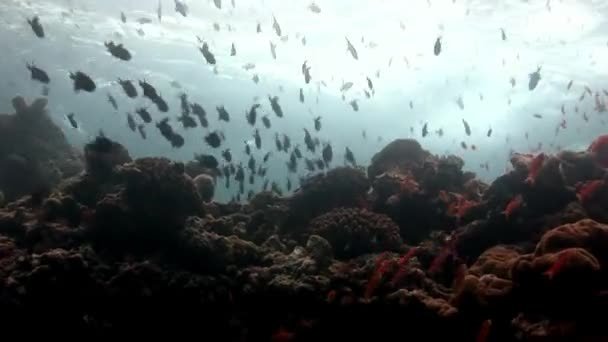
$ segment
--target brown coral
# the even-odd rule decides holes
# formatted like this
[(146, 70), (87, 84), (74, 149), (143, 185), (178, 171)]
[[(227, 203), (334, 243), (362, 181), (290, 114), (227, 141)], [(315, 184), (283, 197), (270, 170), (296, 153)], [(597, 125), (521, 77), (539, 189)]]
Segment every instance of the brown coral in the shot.
[(395, 251), (399, 250), (402, 243), (399, 233), (399, 228), (391, 219), (384, 215), (374, 213), (363, 209), (347, 208), (339, 208), (331, 211), (312, 220), (310, 226), (311, 232), (325, 238), (331, 245), (337, 258), (352, 258), (363, 254), (384, 251), (388, 250)]
[(85, 145), (84, 150), (86, 165), (86, 170), (89, 175), (98, 178), (105, 178), (111, 175), (114, 167), (131, 161), (131, 158), (127, 150), (120, 144), (109, 139), (102, 135), (98, 135), (94, 141)]
[(305, 228), (310, 219), (329, 211), (334, 208), (341, 207), (359, 207), (364, 200), (370, 184), (364, 173), (357, 169), (345, 167), (340, 167), (331, 170), (324, 174), (320, 174), (312, 177), (302, 182), (301, 186), (289, 200), (290, 216), (285, 226), (285, 230), (291, 232)]
[(390, 143), (372, 157), (371, 163), (367, 171), (371, 180), (383, 173), (388, 172), (396, 172), (408, 170), (420, 167), (424, 162), (426, 158), (430, 155), (427, 151), (423, 150), (421, 146), (416, 140), (410, 139), (397, 139)]
[(91, 228), (91, 232), (95, 235), (98, 242), (107, 241), (106, 247), (119, 247), (134, 248), (150, 246), (160, 243), (165, 239), (172, 239), (183, 226), (187, 216), (202, 214), (201, 200), (191, 179), (184, 172), (183, 163), (174, 163), (164, 158), (143, 158), (116, 168), (116, 178), (123, 181), (117, 187), (118, 191), (106, 194), (97, 204), (96, 209), (95, 221)]
[(44, 190), (48, 190), (55, 186), (60, 180), (75, 175), (83, 169), (81, 157), (69, 144), (60, 128), (56, 126), (46, 112), (47, 99), (36, 99), (30, 106), (22, 97), (15, 97), (12, 102), (16, 112), (14, 115), (0, 114), (0, 186), (8, 200), (13, 200), (24, 194)]

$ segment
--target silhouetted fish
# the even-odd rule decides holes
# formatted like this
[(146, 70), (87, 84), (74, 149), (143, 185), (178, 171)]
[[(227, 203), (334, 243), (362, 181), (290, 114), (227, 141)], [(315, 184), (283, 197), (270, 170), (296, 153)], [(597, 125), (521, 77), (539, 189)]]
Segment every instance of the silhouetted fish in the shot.
[(74, 129), (78, 129), (78, 124), (74, 117), (75, 115), (74, 113), (70, 113), (66, 115), (66, 116), (70, 124)]
[(113, 110), (118, 110), (118, 105), (115, 99), (112, 95), (108, 93), (107, 96), (108, 101), (112, 106), (115, 109)]
[(282, 31), (280, 26), (275, 16), (273, 14), (273, 29), (274, 29), (277, 36), (281, 37), (282, 35)]
[(345, 149), (345, 160), (353, 166), (356, 166), (356, 161), (353, 153), (347, 146)]
[(230, 120), (230, 116), (229, 114), (223, 105), (222, 106), (216, 107), (216, 109), (218, 112), (218, 120), (223, 121), (229, 122)]
[(195, 154), (194, 159), (198, 162), (200, 166), (205, 167), (203, 168), (215, 169), (219, 166), (219, 162), (217, 160), (213, 155), (203, 154)]
[(253, 104), (249, 111), (246, 114), (246, 118), (248, 123), (252, 126), (254, 126), (256, 122), (257, 116), (257, 109), (262, 105), (255, 103), (257, 104)]
[(535, 89), (539, 82), (541, 78), (540, 73), (541, 67), (537, 67), (539, 68), (534, 72), (530, 74), (529, 75), (529, 90), (531, 91)]
[(267, 130), (268, 129), (271, 128), (271, 123), (269, 117), (266, 115), (264, 115), (261, 119), (263, 123), (263, 124)]
[(141, 124), (137, 127), (141, 137), (145, 140), (147, 139), (147, 135), (145, 131), (145, 127), (144, 124)]
[(274, 113), (279, 117), (283, 117), (283, 112), (281, 107), (278, 102), (279, 101), (279, 97), (277, 96), (271, 97), (269, 94), (268, 98), (271, 104), (271, 107)]
[(50, 79), (47, 73), (43, 70), (37, 67), (32, 63), (29, 63), (25, 65), (30, 72), (31, 74), (31, 79), (36, 80), (42, 83), (46, 84), (50, 83)]
[(214, 55), (209, 49), (209, 47), (207, 43), (205, 41), (202, 46), (202, 47), (199, 48), (200, 51), (203, 55), (205, 59), (208, 64), (214, 65), (216, 64), (216, 60)]
[(169, 109), (168, 105), (164, 99), (159, 95), (158, 97), (153, 100), (153, 101), (157, 107), (158, 110), (162, 112), (167, 112)]
[(358, 55), (357, 51), (353, 45), (347, 37), (345, 37), (347, 44), (347, 49), (350, 53), (353, 58), (357, 60), (358, 60)]
[(45, 37), (45, 33), (42, 25), (41, 24), (38, 16), (35, 16), (31, 19), (27, 19), (28, 24), (30, 25), (33, 31), (38, 38), (43, 38)]
[(316, 131), (320, 131), (322, 126), (321, 123), (321, 116), (319, 116), (314, 119), (314, 127)]
[(466, 135), (469, 136), (471, 135), (471, 130), (469, 125), (467, 121), (463, 119), (462, 120), (465, 130)]
[(69, 76), (73, 81), (74, 91), (79, 92), (77, 91), (83, 90), (88, 92), (92, 92), (96, 90), (96, 85), (94, 81), (86, 74), (80, 71), (75, 72), (77, 73), (70, 73)]
[(150, 114), (147, 110), (146, 108), (140, 107), (142, 108), (137, 108), (135, 111), (140, 117), (144, 123), (150, 123), (152, 122), (152, 118)]
[(311, 135), (309, 131), (305, 128), (304, 127), (305, 136), (304, 141), (305, 139), (305, 145), (306, 145), (308, 150), (314, 153), (316, 147)]
[(105, 42), (104, 44), (111, 55), (117, 58), (122, 60), (127, 61), (131, 60), (132, 57), (130, 52), (125, 48), (124, 48), (123, 44), (115, 44), (115, 43), (111, 41), (109, 42)]
[(216, 131), (214, 131), (205, 136), (205, 138), (204, 138), (207, 144), (212, 147), (215, 148), (219, 147), (221, 144), (221, 139), (219, 133)]
[(128, 126), (134, 133), (136, 131), (137, 125), (133, 117), (130, 113), (126, 113)]
[(258, 129), (256, 129), (254, 133), (254, 137), (255, 143), (257, 149), (261, 149), (261, 137)]
[(187, 17), (188, 11), (188, 7), (184, 1), (174, 0), (175, 2), (175, 11), (181, 14), (182, 16)]
[(143, 91), (143, 96), (148, 98), (153, 101), (159, 97), (159, 96), (156, 90), (151, 84), (144, 80), (145, 81), (139, 81), (139, 84)]
[(309, 84), (311, 80), (310, 69), (312, 68), (307, 65), (307, 61), (305, 61), (302, 66), (302, 72), (304, 76), (305, 80), (305, 84)]
[(137, 90), (133, 84), (130, 80), (123, 80), (119, 78), (118, 81), (121, 86), (123, 90), (129, 98), (134, 98), (138, 96)]
[(435, 42), (434, 47), (434, 52), (435, 56), (437, 56), (441, 53), (442, 47), (441, 41), (441, 37), (438, 37)]
[(323, 160), (327, 166), (332, 161), (333, 157), (333, 151), (330, 143), (328, 143), (323, 147), (322, 154)]
[(230, 54), (231, 56), (235, 56), (236, 54), (236, 50), (235, 45), (233, 42), (231, 46), (231, 50)]

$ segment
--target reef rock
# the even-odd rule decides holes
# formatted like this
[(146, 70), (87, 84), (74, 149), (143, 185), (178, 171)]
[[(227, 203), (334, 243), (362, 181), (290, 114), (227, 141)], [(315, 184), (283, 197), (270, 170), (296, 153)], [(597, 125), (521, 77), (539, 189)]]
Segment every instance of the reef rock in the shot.
[(346, 259), (358, 256), (363, 254), (384, 251), (398, 251), (402, 245), (402, 241), (399, 232), (399, 228), (391, 219), (384, 215), (374, 213), (364, 209), (348, 208), (339, 208), (331, 211), (312, 220), (310, 224), (310, 231), (314, 234), (318, 235), (326, 239), (330, 243), (337, 258), (341, 258)]
[(84, 150), (86, 172), (90, 175), (97, 178), (106, 178), (111, 175), (114, 167), (132, 161), (132, 160), (127, 150), (120, 144), (109, 139), (102, 135), (98, 135), (94, 141), (85, 145)]
[(68, 143), (61, 129), (53, 123), (46, 111), (47, 100), (43, 98), (36, 100), (29, 106), (22, 97), (12, 99), (16, 114), (0, 114), (0, 187), (8, 200), (13, 200), (24, 194), (50, 190), (64, 178), (70, 177), (80, 172), (83, 168), (82, 158)]
[(215, 189), (215, 182), (213, 177), (207, 174), (198, 174), (193, 180), (199, 195), (203, 201), (208, 202), (212, 200), (214, 195)]
[(171, 239), (182, 228), (188, 216), (202, 214), (202, 201), (191, 178), (185, 174), (183, 164), (172, 162), (164, 158), (142, 158), (115, 168), (116, 181), (120, 180), (114, 191), (106, 194), (96, 205), (95, 221), (91, 229), (100, 240), (110, 239), (115, 247), (119, 244), (126, 248), (130, 243), (134, 246), (145, 246), (144, 240), (151, 243), (159, 243), (164, 239)]
[(371, 164), (368, 168), (368, 176), (372, 179), (381, 174), (387, 172), (394, 172), (401, 173), (404, 171), (421, 167), (430, 155), (427, 151), (423, 150), (421, 146), (416, 140), (410, 139), (397, 139), (390, 143), (379, 152), (372, 157)]
[(289, 200), (289, 212), (290, 216), (285, 226), (285, 230), (291, 232), (301, 231), (308, 223), (313, 218), (317, 216), (339, 207), (359, 207), (365, 200), (366, 194), (370, 186), (370, 184), (364, 173), (357, 169), (345, 167), (340, 167), (331, 170), (324, 174), (317, 175), (303, 181), (300, 187)]

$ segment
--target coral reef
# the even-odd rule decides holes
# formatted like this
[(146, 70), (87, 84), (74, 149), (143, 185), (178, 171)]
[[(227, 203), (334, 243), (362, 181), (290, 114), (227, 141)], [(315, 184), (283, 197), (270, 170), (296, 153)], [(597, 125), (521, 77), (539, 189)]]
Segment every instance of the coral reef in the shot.
[(488, 186), (462, 170), (462, 160), (452, 156), (436, 158), (411, 139), (393, 142), (373, 159), (368, 178), (358, 169), (338, 168), (305, 180), (294, 196), (283, 198), (270, 191), (255, 195), (248, 204), (210, 202), (214, 175), (189, 172), (184, 165), (162, 158), (129, 159), (126, 149), (102, 137), (85, 147), (86, 172), (62, 181), (47, 192), (8, 199), (0, 209), (0, 317), (5, 333), (33, 334), (32, 325), (54, 336), (93, 334), (124, 337), (124, 332), (142, 334), (203, 332), (215, 340), (253, 341), (390, 340), (403, 335), (403, 322), (407, 322), (407, 334), (435, 341), (608, 341), (603, 312), (608, 306), (608, 211), (606, 170), (601, 167), (603, 151), (569, 152), (546, 156), (512, 155), (514, 169)]
[(63, 179), (78, 174), (83, 168), (82, 156), (70, 146), (60, 128), (53, 123), (46, 110), (47, 100), (43, 98), (36, 99), (32, 104), (28, 105), (23, 97), (15, 97), (12, 102), (16, 114), (0, 114), (0, 188), (7, 200), (14, 200), (23, 195), (32, 193), (49, 191), (53, 188)]
[(324, 238), (330, 243), (337, 258), (349, 259), (364, 254), (385, 251), (398, 251), (402, 243), (399, 233), (399, 227), (389, 218), (384, 215), (374, 213), (364, 209), (350, 208), (337, 208), (312, 220), (310, 224), (310, 228), (311, 232)]
[(300, 187), (289, 200), (289, 218), (285, 228), (290, 232), (302, 231), (311, 219), (335, 208), (342, 207), (358, 207), (365, 206), (366, 194), (370, 186), (368, 179), (362, 171), (354, 168), (343, 167), (339, 167), (329, 171), (324, 174), (320, 174), (304, 180)]

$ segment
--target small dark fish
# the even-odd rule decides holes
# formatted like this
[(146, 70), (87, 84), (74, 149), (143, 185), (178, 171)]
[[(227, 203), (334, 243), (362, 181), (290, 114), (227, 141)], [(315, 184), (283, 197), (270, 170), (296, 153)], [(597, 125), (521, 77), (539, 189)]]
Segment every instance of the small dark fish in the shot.
[(368, 87), (371, 91), (374, 91), (374, 89), (372, 81), (369, 77), (366, 77), (367, 81)]
[(275, 144), (278, 151), (283, 151), (283, 144), (279, 137), (279, 135), (277, 132), (275, 135)]
[(542, 119), (542, 115), (537, 113), (536, 113), (532, 115), (534, 116), (533, 117), (538, 119)]
[(124, 23), (126, 23), (127, 19), (125, 14), (123, 13), (125, 12), (121, 12), (121, 21)]
[(307, 61), (305, 61), (302, 66), (302, 72), (304, 76), (305, 80), (305, 84), (309, 84), (311, 80), (310, 69), (312, 68), (307, 65)]
[(160, 23), (162, 20), (162, 1), (160, 0), (158, 1), (157, 10), (157, 18)]
[(280, 185), (273, 181), (271, 184), (271, 191), (275, 193), (279, 196), (283, 196), (283, 191), (280, 186)]
[(177, 120), (181, 122), (185, 130), (186, 129), (198, 127), (196, 121), (192, 116), (184, 114), (180, 115)]
[(145, 34), (144, 30), (141, 28), (139, 28), (135, 31), (139, 34), (138, 35), (143, 37)]
[(143, 96), (148, 98), (153, 101), (160, 97), (159, 96), (156, 90), (151, 84), (144, 80), (145, 81), (139, 81), (139, 84), (143, 91)]
[(304, 128), (305, 136), (304, 140), (308, 150), (314, 153), (315, 151), (316, 146), (309, 132), (306, 128)]
[(567, 90), (570, 90), (573, 84), (573, 80), (570, 80), (570, 81), (567, 86)]
[(443, 129), (441, 127), (440, 129), (436, 131), (436, 133), (439, 137), (443, 137), (444, 133)]
[(315, 2), (311, 2), (307, 8), (312, 12), (316, 14), (321, 13), (321, 9)]
[(199, 164), (201, 166), (205, 168), (214, 169), (218, 168), (219, 164), (218, 160), (212, 155), (204, 154), (195, 154), (194, 158)]
[(261, 33), (262, 31), (261, 26), (262, 25), (258, 22), (256, 26), (256, 31), (257, 33)]
[(143, 108), (137, 108), (135, 111), (140, 117), (144, 123), (148, 123), (152, 122), (152, 118), (150, 114), (147, 110), (148, 109), (141, 107)]
[(202, 127), (208, 127), (208, 121), (206, 117), (206, 112), (203, 107), (199, 104), (194, 102), (191, 106), (192, 113), (199, 118), (199, 121)]
[(413, 101), (409, 101), (409, 105), (410, 109), (413, 109)]
[(181, 14), (182, 16), (187, 17), (188, 11), (188, 7), (184, 1), (174, 0), (175, 2), (175, 11)]
[(267, 130), (268, 129), (271, 128), (271, 123), (269, 117), (266, 115), (265, 115), (261, 118), (263, 123), (263, 124)]
[(110, 94), (108, 92), (107, 97), (108, 101), (112, 106), (115, 109), (113, 110), (118, 110), (118, 106), (117, 102), (114, 97)]
[(428, 134), (428, 123), (425, 123), (422, 129), (422, 136), (423, 138), (427, 136)]
[(462, 120), (465, 130), (466, 135), (469, 136), (471, 135), (471, 130), (469, 125), (467, 121), (463, 119)]
[(127, 119), (128, 127), (134, 132), (136, 131), (137, 127), (137, 125), (133, 117), (130, 113), (126, 113), (127, 117)]
[(141, 124), (137, 127), (141, 137), (142, 137), (143, 140), (145, 140), (147, 139), (147, 135), (145, 131), (145, 127), (144, 124)]
[(245, 178), (245, 175), (243, 167), (240, 163), (236, 170), (235, 179), (236, 181), (243, 182)]
[(254, 157), (252, 156), (250, 156), (248, 163), (248, 167), (252, 173), (253, 175), (255, 172), (256, 162)]
[(280, 26), (275, 16), (273, 14), (273, 28), (278, 37), (281, 37), (282, 35), (282, 31)]
[(218, 148), (221, 144), (221, 139), (219, 133), (216, 131), (214, 131), (205, 136), (205, 140), (208, 145), (214, 148)]
[(111, 55), (121, 60), (125, 61), (129, 61), (132, 57), (130, 52), (125, 48), (124, 48), (123, 44), (115, 44), (115, 43), (111, 41), (109, 42), (105, 42), (104, 44)]
[(304, 99), (305, 101), (304, 96), (303, 89), (301, 88), (300, 87), (299, 94), (299, 101), (302, 103), (304, 103)]
[(330, 143), (328, 143), (323, 147), (322, 154), (323, 160), (327, 166), (332, 161), (333, 157), (333, 151)]
[(461, 147), (466, 150), (468, 149), (468, 147), (466, 143), (467, 142), (462, 141), (461, 143)]
[(74, 91), (79, 92), (77, 91), (83, 90), (88, 92), (92, 92), (96, 90), (96, 85), (94, 81), (86, 74), (78, 70), (75, 74), (70, 72), (69, 77), (73, 80), (74, 86)]
[(33, 31), (38, 38), (43, 38), (45, 37), (45, 33), (42, 25), (41, 24), (38, 16), (35, 16), (31, 19), (27, 19), (28, 24), (30, 25)]
[(221, 0), (213, 0), (215, 5), (219, 10), (220, 8), (221, 10), (222, 6)]
[(271, 104), (272, 109), (275, 114), (279, 117), (283, 117), (283, 112), (281, 107), (278, 102), (279, 99), (278, 96), (271, 97), (269, 94), (268, 98)]
[(286, 153), (291, 147), (291, 142), (289, 137), (285, 134), (283, 134), (283, 149)]
[(225, 161), (229, 163), (232, 162), (232, 155), (230, 149), (225, 149), (225, 150), (221, 152), (221, 154)]
[(78, 129), (78, 124), (74, 116), (76, 115), (73, 113), (69, 113), (71, 114), (67, 114), (66, 116), (70, 124), (74, 129)]
[(314, 172), (315, 170), (315, 165), (314, 161), (307, 158), (305, 159), (306, 169), (310, 172)]
[(50, 83), (50, 79), (47, 73), (43, 70), (37, 67), (32, 63), (29, 63), (25, 65), (30, 72), (31, 74), (31, 79), (36, 80), (42, 83), (46, 84)]
[(234, 164), (230, 164), (230, 173), (231, 175), (235, 175), (236, 173), (236, 166), (235, 168)]
[(490, 127), (487, 133), (487, 137), (491, 137), (493, 129), (492, 131), (492, 127), (491, 129)]
[(435, 42), (434, 47), (434, 55), (437, 56), (441, 53), (442, 47), (441, 41), (441, 37), (438, 37)]
[(123, 90), (129, 98), (134, 98), (138, 96), (137, 90), (133, 84), (130, 80), (123, 80), (119, 78), (118, 81), (121, 86)]
[(287, 164), (288, 171), (292, 173), (296, 173), (297, 171), (297, 159), (293, 152), (292, 152), (290, 156), (290, 158)]
[(255, 143), (257, 149), (261, 149), (262, 146), (261, 137), (258, 129), (256, 129), (254, 133), (254, 137)]
[(276, 52), (276, 44), (274, 44), (271, 40), (270, 42), (270, 46), (271, 54), (274, 60), (275, 58), (275, 61), (277, 57)]
[(166, 102), (162, 97), (158, 96), (157, 98), (153, 100), (153, 101), (157, 107), (158, 110), (162, 112), (166, 112), (169, 110), (168, 106)]
[(325, 164), (323, 160), (321, 159), (317, 159), (316, 161), (315, 159), (316, 167), (320, 170), (324, 170), (325, 168)]
[(256, 122), (257, 118), (257, 109), (262, 105), (255, 103), (246, 114), (246, 118), (248, 123), (252, 126), (254, 126)]
[(314, 127), (316, 131), (320, 131), (322, 126), (321, 123), (321, 116), (319, 116), (314, 119)]
[(219, 117), (217, 118), (221, 121), (224, 121), (229, 122), (230, 120), (230, 116), (229, 114), (223, 105), (222, 106), (216, 107), (216, 109), (218, 112)]
[(182, 114), (186, 116), (190, 114), (190, 105), (188, 101), (188, 98), (186, 93), (182, 93), (179, 95), (180, 101), (180, 103)]
[(537, 71), (533, 72), (534, 73), (529, 74), (529, 90), (531, 91), (535, 89), (541, 79), (540, 73), (541, 67), (538, 67)]
[(150, 19), (145, 17), (141, 17), (136, 20), (136, 22), (142, 25), (151, 23), (153, 21)]
[(203, 55), (205, 59), (208, 64), (214, 65), (216, 64), (216, 60), (214, 55), (209, 49), (209, 47), (207, 43), (205, 41), (202, 46), (202, 47), (199, 48), (200, 51)]
[(291, 191), (292, 187), (292, 183), (290, 178), (287, 178), (286, 184), (286, 188), (288, 192)]
[(233, 42), (231, 45), (231, 49), (230, 56), (235, 56), (236, 54), (236, 50), (235, 45)]
[(349, 102), (349, 103), (354, 111), (357, 112), (359, 110), (359, 106), (358, 105), (357, 100), (353, 100)]
[(269, 160), (269, 156), (270, 157), (272, 153), (270, 151), (266, 153), (263, 157), (263, 162), (265, 163)]
[(300, 150), (298, 145), (296, 145), (293, 151), (294, 155), (299, 159), (301, 159), (303, 156)]
[(505, 31), (502, 27), (500, 30), (501, 30), (501, 37), (503, 41), (506, 41), (507, 39)]
[(352, 57), (356, 60), (358, 60), (358, 55), (357, 51), (353, 45), (346, 36), (345, 38), (347, 43), (347, 49), (350, 53)]

